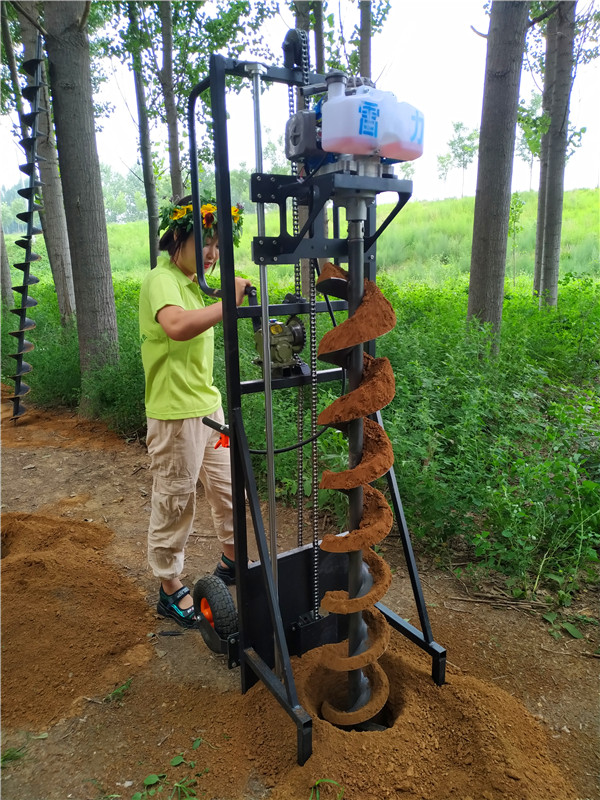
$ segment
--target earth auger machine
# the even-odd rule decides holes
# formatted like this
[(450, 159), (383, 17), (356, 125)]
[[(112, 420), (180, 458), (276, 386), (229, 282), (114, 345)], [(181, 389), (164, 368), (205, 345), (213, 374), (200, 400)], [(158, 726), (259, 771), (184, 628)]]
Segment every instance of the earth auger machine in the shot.
[(23, 69), (30, 78), (28, 85), (23, 89), (23, 96), (30, 104), (30, 111), (22, 116), (22, 122), (29, 130), (29, 135), (20, 141), (28, 160), (18, 168), (28, 177), (28, 186), (17, 191), (27, 202), (27, 210), (16, 215), (25, 224), (26, 230), (22, 237), (16, 241), (16, 245), (24, 250), (23, 260), (13, 265), (24, 274), (22, 284), (12, 287), (21, 297), (19, 306), (9, 310), (19, 318), (19, 328), (10, 334), (15, 337), (17, 342), (17, 352), (10, 356), (16, 360), (15, 376), (11, 376), (15, 383), (14, 395), (9, 398), (14, 405), (11, 420), (17, 421), (28, 411), (21, 400), (31, 389), (22, 379), (33, 369), (23, 357), (34, 349), (34, 344), (25, 338), (26, 334), (35, 327), (35, 322), (27, 316), (30, 309), (37, 305), (37, 301), (28, 295), (30, 287), (40, 281), (31, 271), (31, 264), (41, 257), (32, 250), (34, 237), (42, 232), (35, 224), (33, 215), (41, 209), (41, 205), (37, 202), (42, 182), (38, 179), (37, 164), (41, 158), (37, 152), (38, 128), (38, 115), (47, 110), (41, 107), (40, 100), (42, 85), (42, 75), (43, 53), (41, 36), (38, 35), (36, 56), (23, 64)]
[[(394, 374), (388, 359), (375, 357), (375, 340), (395, 327), (395, 312), (376, 284), (376, 241), (410, 198), (413, 183), (394, 177), (393, 159), (380, 156), (389, 141), (364, 153), (325, 151), (325, 107), (334, 100), (345, 106), (347, 97), (361, 113), (360, 135), (371, 136), (385, 129), (381, 108), (391, 101), (359, 79), (351, 82), (338, 70), (326, 76), (310, 72), (306, 34), (294, 29), (285, 37), (283, 67), (211, 56), (208, 76), (194, 88), (187, 102), (195, 231), (201, 231), (196, 135), (196, 101), (208, 89), (213, 123), (217, 207), (232, 206), (227, 130), (226, 76), (250, 79), (253, 97), (256, 170), (251, 176), (250, 198), (257, 206), (257, 233), (252, 242), (252, 258), (259, 268), (260, 297), (252, 290), (248, 307), (235, 308), (232, 220), (224, 213), (220, 218), (220, 290), (211, 289), (202, 273), (202, 237), (196, 236), (198, 283), (207, 295), (222, 296), (228, 421), (221, 431), (230, 437), (235, 546), (237, 609), (227, 587), (215, 576), (200, 579), (193, 588), (199, 628), (209, 648), (226, 655), (230, 667), (240, 667), (242, 693), (261, 680), (297, 726), (297, 763), (303, 764), (312, 754), (312, 719), (299, 703), (290, 659), (320, 646), (324, 667), (340, 674), (338, 696), (325, 699), (320, 714), (331, 723), (348, 729), (377, 730), (385, 729), (389, 679), (377, 661), (386, 649), (392, 627), (430, 656), (434, 683), (445, 683), (445, 650), (433, 637), (393, 467), (393, 448), (383, 426), (381, 409), (394, 398)], [(272, 409), (278, 391), (298, 387), (298, 433), (295, 447), (298, 451), (298, 544), (291, 550), (278, 553), (275, 481), (276, 448)], [(262, 83), (283, 83), (289, 88), (290, 116), (286, 129), (286, 153), (292, 164), (290, 176), (263, 172), (260, 96)], [(390, 531), (396, 518), (421, 630), (380, 603), (391, 582), (390, 569), (374, 548)], [(317, 492), (319, 487), (342, 491), (348, 496), (348, 531), (319, 537)], [(343, 431), (348, 440), (348, 470), (318, 474), (317, 439), (332, 427)], [(250, 450), (244, 420), (243, 397), (257, 393), (264, 395), (266, 446), (260, 451)], [(268, 266), (293, 264), (295, 291), (278, 304), (269, 302)], [(251, 320), (262, 377), (242, 381), (239, 340), (249, 334), (247, 319)], [(312, 479), (312, 542), (304, 543), (303, 449), (310, 446)], [(263, 519), (251, 453), (260, 452), (265, 459), (269, 518)], [(395, 192), (398, 200), (386, 219), (377, 226), (374, 200), (382, 192)], [(334, 382), (343, 386), (340, 398), (318, 412), (318, 385)], [(265, 203), (275, 204), (279, 210), (279, 234), (266, 235)], [(248, 563), (247, 498), (259, 561)], [(328, 313), (332, 326), (317, 345), (317, 316)], [(333, 236), (325, 234), (324, 219), (327, 202), (333, 201)], [(301, 259), (310, 260), (308, 288), (302, 284)], [(422, 118), (415, 109), (413, 139), (422, 137)], [(370, 484), (385, 478), (392, 508), (381, 491)], [(348, 236), (340, 236), (340, 209), (345, 210)], [(347, 319), (336, 325), (335, 312), (347, 311)], [(306, 438), (304, 418), (310, 414), (310, 435)], [(300, 356), (307, 340), (308, 364)], [(296, 110), (296, 96), (304, 97), (301, 110)], [(303, 205), (307, 214), (301, 226), (299, 210)], [(390, 127), (397, 131), (398, 116)]]

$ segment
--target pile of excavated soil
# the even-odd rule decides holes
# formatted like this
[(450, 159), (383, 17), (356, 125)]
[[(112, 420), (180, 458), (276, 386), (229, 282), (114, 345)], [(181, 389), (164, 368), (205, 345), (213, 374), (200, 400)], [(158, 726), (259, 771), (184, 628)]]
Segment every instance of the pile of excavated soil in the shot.
[(144, 632), (150, 623), (149, 609), (141, 591), (129, 582), (124, 583), (121, 577), (103, 561), (103, 549), (114, 534), (109, 528), (90, 522), (81, 522), (36, 514), (10, 513), (2, 515), (2, 726), (46, 725), (78, 710), (84, 696), (109, 691), (123, 671), (132, 671), (148, 661), (153, 653)]

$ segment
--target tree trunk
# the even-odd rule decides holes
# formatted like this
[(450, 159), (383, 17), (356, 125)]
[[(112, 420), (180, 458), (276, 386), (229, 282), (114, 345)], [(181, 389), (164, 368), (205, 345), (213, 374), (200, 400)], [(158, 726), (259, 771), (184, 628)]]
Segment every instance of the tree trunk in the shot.
[(479, 158), (475, 206), (468, 307), (468, 320), (475, 318), (484, 323), (491, 323), (494, 335), (494, 351), (498, 347), (501, 322), (509, 220), (512, 176), (521, 70), (528, 19), (528, 3), (495, 0), (492, 4), (487, 46), (486, 68), (479, 147)]
[(312, 6), (314, 18), (315, 52), (315, 69), (318, 74), (323, 74), (325, 70), (324, 30), (323, 11), (323, 6), (322, 2), (313, 2)]
[(14, 296), (12, 289), (12, 279), (10, 266), (6, 246), (3, 229), (0, 226), (0, 244), (1, 286), (1, 291), (2, 303), (4, 307), (9, 309), (15, 307)]
[[(40, 96), (40, 105), (43, 111), (38, 116), (38, 129), (37, 152), (41, 159), (38, 164), (40, 178), (43, 184), (41, 191), (43, 206), (39, 213), (49, 261), (56, 291), (61, 324), (65, 325), (71, 321), (76, 309), (71, 260), (62, 189), (58, 165), (58, 161), (50, 112), (50, 100), (47, 86), (43, 84)], [(33, 59), (36, 53), (38, 31), (30, 21), (22, 14), (18, 14), (24, 48), (24, 60)], [(19, 5), (35, 19), (38, 14), (35, 2), (23, 2)]]
[[(533, 295), (539, 297), (540, 290), (544, 243), (548, 164), (548, 152), (549, 132), (547, 131), (541, 136), (540, 157), (540, 176), (538, 194), (538, 198), (534, 276)], [(556, 37), (558, 14), (556, 13), (549, 18), (546, 31), (546, 53), (544, 73), (544, 81), (542, 103), (542, 113), (550, 118), (556, 65), (557, 41)]]
[(47, 2), (44, 7), (47, 46), (57, 142), (75, 290), (81, 370), (83, 384), (93, 369), (118, 358), (118, 341), (115, 304), (98, 155), (96, 146), (88, 37), (80, 25), (87, 3), (77, 2)]
[(360, 0), (359, 4), (360, 10), (360, 29), (359, 50), (360, 74), (362, 77), (371, 78), (371, 0)]
[(576, 2), (561, 2), (558, 8), (556, 60), (548, 144), (548, 160), (541, 276), (539, 295), (540, 305), (557, 306), (564, 187), (564, 175), (568, 135), (569, 104), (573, 77), (573, 69)]
[(177, 111), (173, 81), (173, 46), (172, 13), (171, 2), (159, 2), (158, 7), (161, 24), (163, 61), (162, 68), (158, 73), (163, 93), (167, 125), (170, 171), (173, 199), (180, 199), (184, 194), (180, 157)]
[[(132, 65), (134, 77), (138, 117), (138, 125), (140, 141), (140, 155), (141, 159), (148, 217), (149, 235), (150, 268), (154, 268), (157, 262), (158, 252), (158, 234), (159, 214), (154, 173), (152, 159), (152, 149), (142, 65), (139, 50), (132, 52)], [(136, 3), (128, 3), (128, 11), (130, 26), (135, 38), (139, 40), (139, 30)]]

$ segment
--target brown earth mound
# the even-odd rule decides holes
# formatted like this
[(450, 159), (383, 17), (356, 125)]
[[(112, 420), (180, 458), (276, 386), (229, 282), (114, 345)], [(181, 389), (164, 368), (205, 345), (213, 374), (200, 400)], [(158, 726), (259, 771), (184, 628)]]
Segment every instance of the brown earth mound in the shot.
[(10, 513), (2, 515), (2, 719), (4, 726), (47, 725), (77, 711), (85, 695), (108, 692), (124, 670), (131, 673), (149, 660), (153, 651), (143, 632), (149, 624), (149, 609), (139, 588), (115, 574), (103, 560), (102, 551), (114, 533), (102, 525), (33, 514)]

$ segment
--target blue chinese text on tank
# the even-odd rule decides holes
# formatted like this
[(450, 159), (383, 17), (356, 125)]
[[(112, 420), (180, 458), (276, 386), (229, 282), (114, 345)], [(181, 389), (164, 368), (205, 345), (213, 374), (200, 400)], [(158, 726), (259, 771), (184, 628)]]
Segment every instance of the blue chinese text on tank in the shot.
[(424, 126), (424, 116), (419, 110), (415, 109), (415, 113), (412, 115), (411, 119), (414, 123), (414, 129), (410, 139), (411, 142), (415, 142), (418, 144), (423, 144)]
[(366, 101), (359, 106), (359, 111), (361, 115), (359, 127), (359, 134), (367, 136), (377, 137), (378, 125), (377, 121), (380, 113), (378, 103)]

